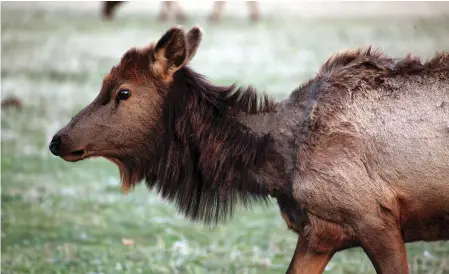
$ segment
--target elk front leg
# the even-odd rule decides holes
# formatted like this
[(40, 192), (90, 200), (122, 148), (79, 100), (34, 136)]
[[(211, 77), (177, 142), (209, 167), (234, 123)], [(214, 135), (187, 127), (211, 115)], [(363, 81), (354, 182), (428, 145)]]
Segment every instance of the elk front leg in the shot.
[(123, 4), (124, 1), (104, 1), (103, 4), (102, 14), (104, 19), (107, 20), (111, 20), (114, 14), (114, 12), (119, 5)]
[(287, 274), (321, 274), (324, 270), (326, 266), (331, 259), (335, 252), (334, 251), (330, 251), (323, 253), (316, 252), (314, 249), (310, 248), (308, 240), (304, 236), (299, 236), (297, 244), (294, 255), (287, 270)]
[(258, 2), (256, 1), (247, 1), (247, 4), (250, 10), (250, 18), (253, 22), (258, 21), (259, 17), (260, 17), (259, 12)]
[(390, 273), (407, 274), (409, 273), (406, 251), (405, 245), (400, 231), (397, 225), (390, 225), (376, 224), (375, 226), (369, 227), (365, 227), (360, 230), (359, 240), (362, 247), (370, 259), (377, 273), (382, 274)]
[(223, 8), (225, 4), (225, 1), (214, 1), (212, 13), (210, 16), (210, 20), (215, 21), (213, 22), (218, 22), (220, 18)]
[(169, 17), (169, 14), (172, 9), (172, 6), (173, 2), (171, 1), (163, 1), (161, 7), (159, 15), (159, 20), (162, 21), (167, 21)]
[(178, 22), (182, 22), (186, 21), (187, 17), (187, 16), (183, 9), (179, 3), (178, 1), (173, 1), (174, 6), (176, 14), (176, 20), (180, 21)]

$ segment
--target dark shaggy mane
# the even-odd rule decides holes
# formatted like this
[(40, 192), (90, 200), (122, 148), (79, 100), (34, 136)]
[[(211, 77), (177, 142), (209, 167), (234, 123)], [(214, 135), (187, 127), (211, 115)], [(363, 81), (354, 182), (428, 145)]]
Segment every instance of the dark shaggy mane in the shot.
[(154, 146), (158, 147), (156, 165), (142, 168), (147, 171), (146, 182), (150, 189), (155, 189), (164, 198), (174, 202), (182, 213), (187, 217), (207, 223), (223, 221), (232, 215), (235, 204), (248, 206), (254, 202), (266, 202), (270, 191), (266, 186), (255, 178), (258, 171), (268, 161), (273, 161), (273, 155), (277, 155), (274, 150), (272, 137), (268, 135), (258, 137), (245, 126), (239, 122), (236, 115), (241, 112), (252, 114), (273, 111), (275, 105), (274, 100), (265, 95), (260, 95), (251, 87), (244, 89), (236, 89), (234, 85), (227, 87), (213, 86), (201, 76), (185, 66), (174, 74), (174, 79), (168, 91), (164, 102), (162, 116), (158, 127), (160, 132)]

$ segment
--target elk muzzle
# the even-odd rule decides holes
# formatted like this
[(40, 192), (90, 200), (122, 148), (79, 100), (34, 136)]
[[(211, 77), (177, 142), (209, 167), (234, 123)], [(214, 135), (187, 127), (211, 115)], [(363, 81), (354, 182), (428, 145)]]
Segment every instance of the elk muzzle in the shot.
[(85, 148), (79, 149), (74, 149), (71, 143), (70, 138), (66, 135), (62, 135), (56, 134), (52, 139), (49, 145), (49, 149), (53, 155), (58, 156), (62, 158), (67, 161), (73, 162), (78, 161), (84, 159), (87, 153), (85, 152), (87, 152)]

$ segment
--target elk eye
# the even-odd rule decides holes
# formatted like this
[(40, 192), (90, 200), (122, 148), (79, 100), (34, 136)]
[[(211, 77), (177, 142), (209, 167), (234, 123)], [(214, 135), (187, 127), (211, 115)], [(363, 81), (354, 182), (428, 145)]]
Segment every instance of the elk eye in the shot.
[(132, 93), (128, 90), (126, 89), (122, 89), (118, 92), (117, 96), (117, 100), (125, 100), (129, 98), (131, 94)]

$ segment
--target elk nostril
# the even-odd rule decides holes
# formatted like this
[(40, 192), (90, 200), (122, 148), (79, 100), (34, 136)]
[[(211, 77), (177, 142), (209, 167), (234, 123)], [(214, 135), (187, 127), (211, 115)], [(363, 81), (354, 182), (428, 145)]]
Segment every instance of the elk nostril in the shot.
[(59, 156), (61, 142), (61, 138), (58, 136), (54, 136), (52, 140), (49, 145), (49, 149), (53, 155), (58, 156)]

